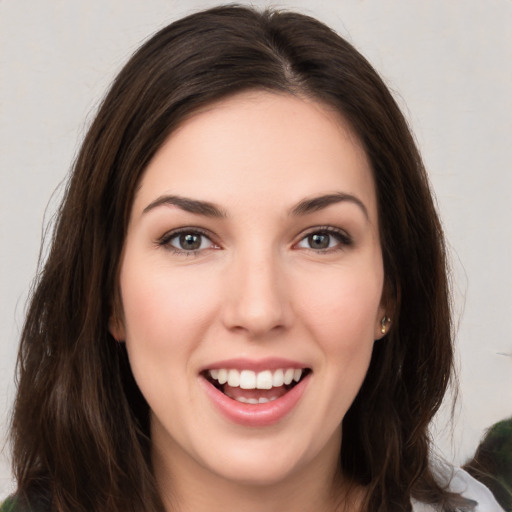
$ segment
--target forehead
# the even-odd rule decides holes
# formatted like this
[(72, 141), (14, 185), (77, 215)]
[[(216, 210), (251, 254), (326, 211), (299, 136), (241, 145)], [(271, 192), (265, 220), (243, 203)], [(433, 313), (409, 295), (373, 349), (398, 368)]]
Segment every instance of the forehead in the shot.
[(368, 158), (357, 136), (339, 113), (316, 101), (291, 95), (265, 92), (245, 92), (218, 102), (186, 119), (168, 138), (147, 167), (135, 199), (134, 210), (141, 210), (158, 195), (169, 193), (182, 195), (221, 204), (227, 203), (251, 205), (253, 198), (260, 208), (277, 203), (284, 206), (293, 203), (298, 199), (322, 193), (350, 192), (366, 203), (371, 216), (376, 216), (374, 181)]

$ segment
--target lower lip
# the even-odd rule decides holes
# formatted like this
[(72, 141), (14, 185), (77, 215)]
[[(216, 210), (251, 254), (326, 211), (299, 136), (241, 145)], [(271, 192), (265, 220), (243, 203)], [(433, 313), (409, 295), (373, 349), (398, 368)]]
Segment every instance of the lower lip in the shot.
[(219, 411), (229, 420), (237, 424), (250, 427), (263, 427), (270, 426), (277, 423), (290, 413), (298, 403), (304, 392), (309, 382), (310, 375), (308, 375), (281, 397), (273, 401), (261, 404), (246, 404), (230, 398), (211, 384), (203, 377), (200, 378), (207, 394)]

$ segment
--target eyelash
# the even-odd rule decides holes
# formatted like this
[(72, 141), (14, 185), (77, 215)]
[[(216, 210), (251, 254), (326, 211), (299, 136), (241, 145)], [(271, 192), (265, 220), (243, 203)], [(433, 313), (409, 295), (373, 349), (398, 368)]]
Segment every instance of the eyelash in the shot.
[[(165, 248), (175, 254), (189, 256), (194, 256), (205, 250), (212, 248), (219, 248), (212, 240), (211, 236), (205, 231), (199, 228), (188, 227), (178, 229), (167, 233), (157, 240), (157, 245)], [(300, 247), (299, 244), (305, 241), (310, 237), (317, 235), (325, 235), (331, 238), (335, 238), (338, 243), (333, 247), (320, 248), (308, 247), (302, 247), (316, 253), (325, 254), (342, 250), (346, 247), (351, 246), (353, 242), (352, 238), (343, 230), (329, 226), (318, 226), (311, 229), (304, 235), (300, 239), (293, 247)], [(191, 250), (181, 249), (170, 244), (172, 240), (180, 237), (180, 235), (188, 235), (197, 236), (209, 240), (213, 247), (192, 249)], [(204, 239), (200, 243), (201, 246)]]
[[(189, 250), (179, 248), (171, 245), (171, 240), (179, 238), (180, 235), (188, 235), (197, 236), (209, 240), (214, 247), (212, 248), (218, 248), (212, 240), (211, 236), (205, 231), (199, 228), (191, 227), (181, 228), (167, 233), (157, 240), (157, 245), (165, 248), (175, 254), (189, 256), (193, 256), (197, 255), (202, 251), (206, 250), (206, 248), (201, 249), (201, 248)], [(200, 242), (202, 246), (204, 240)]]
[(322, 248), (304, 247), (305, 249), (313, 251), (316, 253), (325, 254), (342, 250), (345, 248), (353, 245), (353, 241), (350, 235), (343, 230), (329, 226), (317, 226), (311, 229), (304, 235), (301, 238), (293, 247), (298, 247), (300, 243), (315, 235), (326, 235), (332, 238), (335, 238), (338, 243), (333, 247)]

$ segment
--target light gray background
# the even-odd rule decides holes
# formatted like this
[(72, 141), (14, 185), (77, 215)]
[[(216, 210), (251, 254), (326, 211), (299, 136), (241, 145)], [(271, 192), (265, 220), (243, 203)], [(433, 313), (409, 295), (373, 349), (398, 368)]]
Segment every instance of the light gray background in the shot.
[[(512, 187), (512, 2), (508, 0), (386, 0), (291, 0), (278, 3), (255, 1), (253, 5), (273, 5), (300, 10), (329, 24), (358, 47), (383, 76), (406, 113), (421, 148), (436, 194), (449, 243), (453, 268), (458, 354), (461, 389), (452, 436), (446, 410), (440, 414), (434, 433), (439, 448), (447, 458), (459, 464), (472, 455), (485, 428), (512, 413), (512, 225), (511, 221)], [(61, 193), (52, 194), (65, 176), (100, 99), (110, 81), (141, 41), (169, 22), (196, 9), (216, 5), (215, 1), (125, 0), (0, 0), (0, 400), (1, 436), (3, 440), (15, 389), (13, 377), (17, 341), (31, 281), (35, 272), (43, 226), (48, 224)], [(4, 496), (14, 486), (9, 471), (8, 452), (6, 448), (0, 464), (0, 496)]]

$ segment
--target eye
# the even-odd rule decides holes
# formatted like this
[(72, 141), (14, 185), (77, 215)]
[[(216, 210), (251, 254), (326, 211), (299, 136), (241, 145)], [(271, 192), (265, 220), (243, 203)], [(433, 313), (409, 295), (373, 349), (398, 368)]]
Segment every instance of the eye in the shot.
[(217, 247), (205, 233), (197, 230), (188, 229), (186, 230), (174, 231), (167, 234), (158, 242), (159, 245), (164, 246), (170, 249), (174, 252), (184, 254), (184, 253), (193, 254), (208, 249)]
[(322, 228), (311, 232), (302, 238), (296, 246), (302, 248), (323, 252), (328, 252), (331, 250), (341, 249), (345, 246), (353, 244), (351, 238), (343, 231), (333, 228)]

